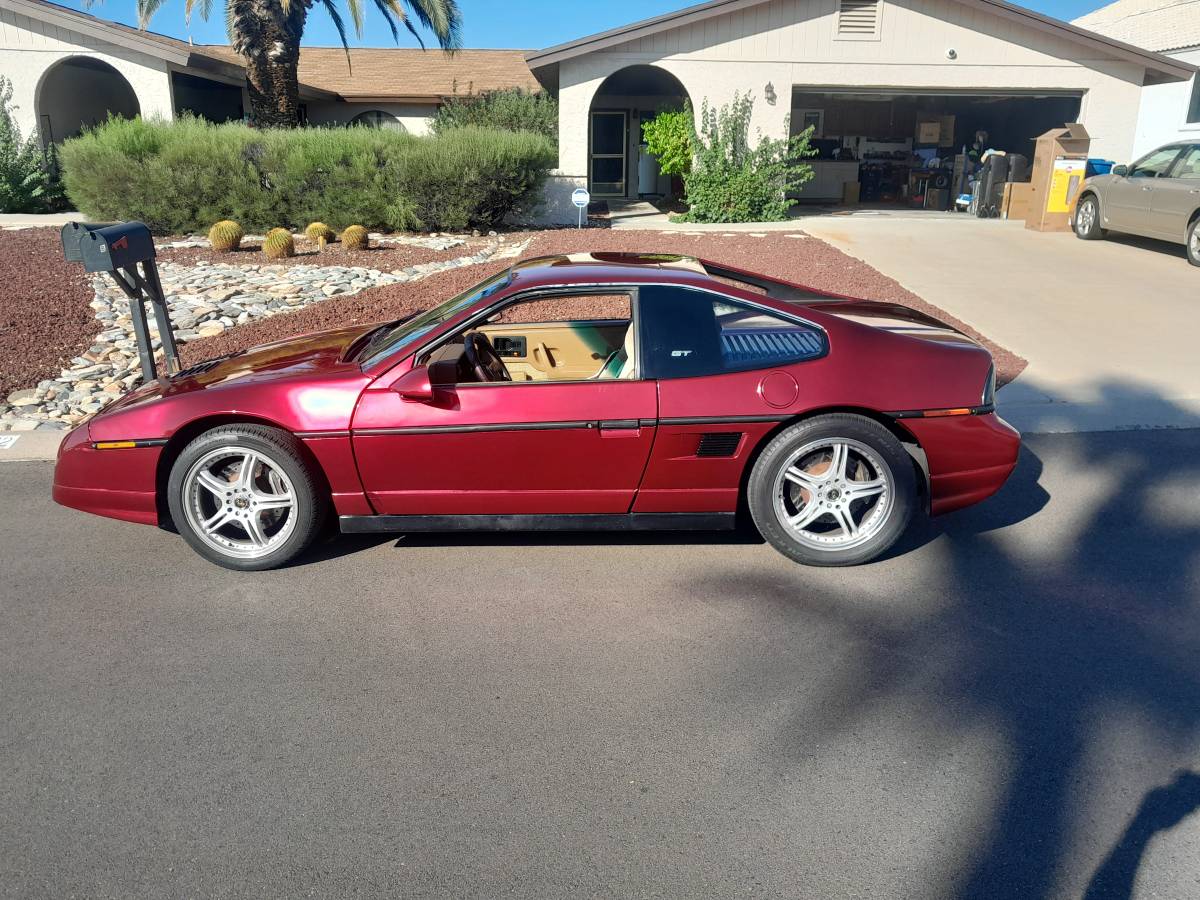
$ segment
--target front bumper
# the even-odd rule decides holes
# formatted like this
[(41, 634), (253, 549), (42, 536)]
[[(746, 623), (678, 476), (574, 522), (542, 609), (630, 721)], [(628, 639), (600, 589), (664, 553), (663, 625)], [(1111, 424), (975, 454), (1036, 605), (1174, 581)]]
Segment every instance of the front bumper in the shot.
[(70, 431), (60, 446), (54, 474), (53, 500), (61, 505), (98, 515), (143, 524), (158, 525), (159, 521), (156, 498), (156, 475), (162, 446), (106, 450), (94, 449), (87, 424)]

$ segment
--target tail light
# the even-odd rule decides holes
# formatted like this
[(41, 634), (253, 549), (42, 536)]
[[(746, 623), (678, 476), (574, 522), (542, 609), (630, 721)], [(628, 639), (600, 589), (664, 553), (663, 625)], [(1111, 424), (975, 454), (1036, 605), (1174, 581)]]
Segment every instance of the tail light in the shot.
[(989, 367), (981, 399), (981, 405), (985, 406), (993, 406), (995, 402), (996, 380), (995, 368), (994, 363)]

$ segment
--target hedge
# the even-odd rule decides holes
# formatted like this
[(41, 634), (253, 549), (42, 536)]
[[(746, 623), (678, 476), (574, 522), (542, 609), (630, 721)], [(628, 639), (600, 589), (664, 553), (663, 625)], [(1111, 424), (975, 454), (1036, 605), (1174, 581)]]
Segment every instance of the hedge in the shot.
[(74, 207), (93, 220), (142, 220), (156, 233), (204, 232), (217, 220), (232, 219), (251, 232), (279, 226), (298, 228), (319, 220), (339, 230), (353, 223), (374, 229), (455, 230), (496, 225), (510, 213), (531, 209), (540, 197), (541, 188), (557, 156), (550, 141), (540, 135), (475, 128), (456, 129), (423, 138), (396, 131), (363, 128), (253, 129), (241, 124), (214, 124), (192, 117), (173, 122), (112, 119), (62, 146), (61, 158), (66, 191)]

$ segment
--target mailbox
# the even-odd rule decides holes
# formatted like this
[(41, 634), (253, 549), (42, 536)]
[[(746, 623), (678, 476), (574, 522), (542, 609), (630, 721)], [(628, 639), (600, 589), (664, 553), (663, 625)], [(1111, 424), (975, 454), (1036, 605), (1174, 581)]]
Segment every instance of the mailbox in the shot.
[[(78, 243), (81, 259), (87, 272), (106, 272), (124, 268), (133, 268), (137, 263), (153, 260), (155, 256), (154, 244), (149, 229), (142, 222), (127, 222), (84, 230), (79, 234)], [(64, 251), (68, 247), (64, 239)]]
[(66, 260), (70, 262), (83, 262), (80, 239), (88, 233), (103, 228), (108, 227), (113, 223), (104, 223), (92, 224), (73, 222), (69, 222), (61, 228), (61, 237)]

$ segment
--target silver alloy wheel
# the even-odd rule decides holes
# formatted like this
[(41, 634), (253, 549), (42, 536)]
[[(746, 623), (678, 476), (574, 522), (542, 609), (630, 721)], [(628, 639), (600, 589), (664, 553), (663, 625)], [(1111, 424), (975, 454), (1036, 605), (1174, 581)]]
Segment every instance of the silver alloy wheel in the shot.
[(1193, 259), (1200, 260), (1200, 225), (1197, 225), (1191, 230), (1188, 247)]
[(291, 481), (280, 466), (260, 451), (232, 444), (210, 451), (190, 466), (183, 483), (183, 504), (188, 521), (196, 535), (205, 543), (222, 554), (242, 559), (258, 559), (273, 551), (288, 539), (296, 526), (295, 491)]
[(1081, 235), (1086, 235), (1090, 233), (1096, 221), (1097, 209), (1095, 201), (1089, 198), (1082, 203), (1077, 211), (1076, 224), (1077, 233)]
[(775, 512), (779, 522), (799, 541), (817, 550), (843, 550), (859, 546), (874, 537), (884, 527), (894, 503), (895, 484), (892, 472), (876, 451), (861, 442), (846, 438), (825, 438), (806, 444), (790, 456), (777, 477), (773, 492)]

